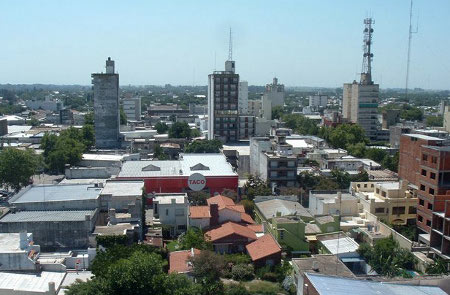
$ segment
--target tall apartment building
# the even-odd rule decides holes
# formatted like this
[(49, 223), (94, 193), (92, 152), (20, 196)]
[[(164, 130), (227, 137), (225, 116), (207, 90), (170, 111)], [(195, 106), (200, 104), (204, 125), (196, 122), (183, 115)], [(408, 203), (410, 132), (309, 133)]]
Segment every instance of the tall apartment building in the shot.
[(225, 63), (225, 71), (216, 71), (208, 76), (208, 139), (218, 139), (224, 142), (236, 142), (239, 138), (239, 115), (238, 108), (239, 86), (239, 75), (235, 73), (235, 62), (231, 60), (227, 60)]
[(343, 118), (353, 123), (359, 124), (365, 131), (367, 137), (371, 140), (377, 140), (378, 124), (377, 112), (379, 97), (379, 85), (373, 82), (371, 74), (371, 65), (373, 54), (371, 51), (372, 36), (373, 30), (372, 28), (373, 20), (369, 18), (364, 20), (365, 27), (364, 34), (364, 44), (363, 67), (360, 82), (346, 83), (343, 86), (343, 101), (342, 106)]
[(328, 102), (328, 95), (323, 95), (319, 93), (319, 94), (309, 96), (308, 98), (309, 100), (309, 106), (313, 109), (317, 109), (321, 107), (325, 108), (327, 106)]
[(141, 98), (139, 97), (135, 97), (133, 98), (124, 98), (122, 101), (123, 109), (128, 121), (140, 121), (141, 119)]
[(115, 68), (114, 62), (109, 56), (106, 65), (106, 73), (96, 73), (92, 74), (92, 80), (94, 96), (94, 114), (95, 136), (95, 144), (96, 148), (103, 148), (107, 149), (114, 148), (118, 148), (120, 144), (119, 139), (119, 128), (120, 124), (119, 113), (119, 74), (115, 73), (114, 67)]
[(276, 106), (284, 106), (284, 101), (285, 93), (283, 84), (278, 84), (278, 79), (274, 76), (272, 84), (267, 84), (264, 93), (262, 97), (262, 117), (267, 120), (272, 120), (272, 108)]
[(238, 106), (239, 114), (243, 115), (247, 115), (248, 113), (248, 82), (246, 81), (241, 81), (239, 82), (238, 99)]

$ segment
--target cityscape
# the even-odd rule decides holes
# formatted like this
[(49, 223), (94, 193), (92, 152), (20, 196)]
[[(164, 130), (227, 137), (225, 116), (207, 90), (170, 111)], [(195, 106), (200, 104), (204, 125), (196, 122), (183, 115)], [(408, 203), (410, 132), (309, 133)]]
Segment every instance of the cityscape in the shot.
[[(382, 294), (450, 294), (450, 91), (447, 59), (443, 58), (438, 80), (426, 83), (427, 67), (433, 60), (421, 61), (418, 10), (425, 8), (421, 0), (403, 0), (401, 5), (380, 1), (392, 14), (350, 12), (352, 19), (348, 39), (330, 47), (339, 64), (341, 45), (356, 48), (351, 58), (359, 70), (327, 81), (327, 58), (321, 65), (325, 81), (310, 86), (289, 75), (298, 69), (281, 64), (290, 59), (288, 44), (277, 44), (280, 68), (272, 68), (274, 60), (244, 70), (243, 47), (250, 46), (250, 28), (228, 15), (228, 24), (220, 24), (221, 55), (212, 50), (213, 62), (205, 57), (193, 70), (191, 83), (179, 83), (179, 77), (163, 82), (143, 84), (121, 66), (131, 63), (127, 52), (113, 50), (96, 62), (92, 73), (70, 56), (71, 48), (57, 47), (67, 57), (66, 72), (50, 76), (44, 68), (19, 82), (21, 66), (9, 77), (0, 73), (0, 295), (88, 295), (101, 294), (218, 295), (283, 294), (287, 295)], [(391, 50), (380, 50), (377, 44), (393, 37), (378, 32), (376, 28), (401, 13), (404, 29)], [(277, 7), (262, 8), (262, 0), (248, 16), (255, 26), (267, 20), (255, 20), (258, 13), (273, 15), (273, 22), (291, 22), (280, 15)], [(385, 64), (399, 47), (405, 48), (402, 62), (392, 62), (392, 74), (377, 68), (378, 57)], [(128, 4), (114, 13), (140, 15), (150, 4)], [(198, 3), (189, 3), (186, 13), (196, 7), (199, 18), (211, 9), (225, 8), (224, 3), (204, 4), (204, 13)], [(175, 59), (159, 73), (190, 71)], [(181, 35), (174, 48), (210, 46), (193, 40), (183, 45)], [(126, 44), (137, 56), (145, 41)], [(76, 72), (84, 72), (82, 80), (60, 83)], [(371, 9), (378, 1), (366, 1), (357, 8)], [(264, 84), (256, 82), (255, 70), (266, 76)], [(152, 3), (156, 12), (173, 4)], [(307, 9), (311, 4), (287, 3), (291, 7)], [(22, 3), (7, 8), (13, 17)], [(114, 9), (108, 7), (99, 18), (99, 22)], [(166, 17), (180, 16), (181, 6)], [(13, 46), (30, 46), (7, 38)], [(425, 10), (424, 31), (431, 19)], [(37, 55), (32, 57), (38, 65), (45, 61)], [(206, 64), (211, 64), (207, 74), (200, 76)], [(48, 0), (42, 10), (57, 4)], [(61, 18), (61, 28), (72, 30)], [(101, 44), (101, 29), (94, 28)], [(128, 41), (117, 40), (118, 48)], [(400, 78), (397, 74), (399, 66), (404, 72)], [(43, 83), (53, 76), (56, 82)], [(398, 77), (386, 82), (393, 73)], [(91, 85), (79, 83), (90, 79)], [(90, 55), (88, 49), (79, 55)]]

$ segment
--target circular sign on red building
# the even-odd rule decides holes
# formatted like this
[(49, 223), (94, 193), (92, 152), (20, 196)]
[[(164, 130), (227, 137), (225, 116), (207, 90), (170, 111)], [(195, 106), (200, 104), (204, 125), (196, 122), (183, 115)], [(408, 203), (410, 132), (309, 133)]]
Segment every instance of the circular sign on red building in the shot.
[(201, 191), (206, 185), (206, 179), (202, 174), (198, 173), (193, 173), (195, 174), (191, 174), (188, 179), (188, 186), (191, 190), (196, 191)]

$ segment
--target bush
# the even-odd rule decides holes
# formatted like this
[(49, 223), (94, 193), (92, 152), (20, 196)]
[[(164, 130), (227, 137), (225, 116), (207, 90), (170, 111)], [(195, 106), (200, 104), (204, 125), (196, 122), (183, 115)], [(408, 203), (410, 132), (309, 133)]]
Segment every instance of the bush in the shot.
[(263, 280), (274, 282), (277, 282), (278, 280), (278, 275), (276, 273), (272, 272), (266, 272), (268, 273), (264, 273), (261, 278)]
[(251, 259), (249, 255), (243, 254), (225, 254), (224, 257), (226, 264), (238, 265), (239, 264), (247, 264), (251, 263)]
[(226, 286), (225, 291), (225, 295), (248, 295), (250, 294), (246, 288), (245, 287), (245, 286), (240, 283), (241, 284), (230, 284)]
[(234, 265), (232, 268), (231, 274), (233, 279), (236, 280), (241, 281), (245, 281), (252, 280), (254, 277), (254, 270), (253, 265), (247, 264), (237, 264), (239, 265)]

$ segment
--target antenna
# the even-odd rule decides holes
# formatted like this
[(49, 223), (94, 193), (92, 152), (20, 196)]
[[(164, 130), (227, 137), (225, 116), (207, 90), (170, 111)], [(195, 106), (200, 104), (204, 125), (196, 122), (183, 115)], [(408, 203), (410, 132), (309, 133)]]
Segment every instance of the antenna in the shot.
[(372, 18), (365, 18), (364, 21), (365, 27), (364, 31), (363, 50), (364, 48), (363, 59), (361, 77), (361, 83), (366, 84), (373, 84), (371, 73), (372, 68), (371, 67), (371, 63), (373, 59), (373, 53), (371, 52), (372, 38), (373, 29), (372, 26), (375, 22)]
[(228, 60), (230, 61), (234, 60), (232, 58), (232, 31), (230, 26), (229, 37), (229, 49)]
[(413, 0), (411, 0), (410, 4), (410, 8), (409, 27), (408, 43), (407, 60), (406, 78), (405, 85), (405, 98), (407, 101), (408, 97), (409, 75), (410, 63), (411, 48), (412, 34), (414, 34), (418, 32), (418, 23), (417, 23), (415, 32), (412, 29), (412, 20), (413, 12), (412, 14), (413, 6)]

